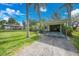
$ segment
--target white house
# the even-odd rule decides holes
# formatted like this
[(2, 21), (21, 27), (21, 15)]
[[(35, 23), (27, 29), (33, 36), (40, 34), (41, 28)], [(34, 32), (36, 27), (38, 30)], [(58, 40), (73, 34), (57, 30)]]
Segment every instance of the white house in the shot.
[(5, 24), (3, 25), (4, 29), (14, 30), (18, 30), (24, 28), (22, 26), (13, 24)]

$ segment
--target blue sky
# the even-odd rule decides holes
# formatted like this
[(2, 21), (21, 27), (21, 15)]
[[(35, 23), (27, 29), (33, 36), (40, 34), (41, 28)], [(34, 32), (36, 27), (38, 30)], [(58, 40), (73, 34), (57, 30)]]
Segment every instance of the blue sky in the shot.
[[(47, 3), (46, 10), (47, 11), (41, 11), (41, 18), (46, 19), (46, 20), (50, 19), (51, 14), (63, 4), (50, 3), (48, 5)], [(33, 8), (33, 7), (32, 5), (29, 9), (30, 15), (31, 13), (30, 18), (32, 18), (38, 20), (38, 15)]]
[[(60, 11), (59, 7), (60, 7), (64, 4), (62, 3), (49, 3), (48, 5), (47, 3), (46, 10), (47, 11), (41, 11), (41, 18), (46, 20), (50, 20), (51, 19), (51, 15), (55, 12), (58, 12), (59, 13), (61, 18), (63, 19), (67, 17), (67, 12), (65, 8), (63, 7)], [(29, 17), (35, 20), (35, 19), (38, 20), (38, 15), (33, 8), (33, 7), (32, 5), (29, 9), (29, 14), (30, 12), (29, 16), (30, 15)], [(73, 4), (73, 9), (71, 13), (73, 14), (78, 13), (79, 13), (79, 4)]]
[(14, 4), (9, 4), (11, 3), (7, 4), (0, 4), (0, 20), (8, 20), (9, 17), (13, 17), (17, 22), (21, 22), (26, 19), (26, 4), (22, 3), (24, 4), (18, 4), (20, 3)]
[[(24, 3), (19, 3), (9, 4), (5, 4), (1, 3), (0, 6), (0, 20), (4, 19), (7, 20), (8, 20), (8, 19), (10, 16), (16, 19), (16, 21), (21, 22), (24, 20), (26, 20), (26, 4)], [(59, 12), (62, 19), (66, 17), (67, 17), (67, 13), (65, 9), (65, 8), (61, 10), (59, 9), (58, 8), (64, 4), (60, 3), (49, 3), (48, 5), (47, 3), (46, 9), (44, 9), (40, 8), (41, 14), (41, 18), (46, 20), (50, 20), (51, 19), (50, 15), (51, 17), (52, 13), (56, 11), (57, 12)], [(33, 7), (33, 5), (29, 7), (29, 19), (38, 20), (38, 15), (35, 11)], [(73, 14), (78, 13), (79, 13), (79, 4), (73, 4), (73, 11), (72, 9), (73, 13), (72, 11)]]

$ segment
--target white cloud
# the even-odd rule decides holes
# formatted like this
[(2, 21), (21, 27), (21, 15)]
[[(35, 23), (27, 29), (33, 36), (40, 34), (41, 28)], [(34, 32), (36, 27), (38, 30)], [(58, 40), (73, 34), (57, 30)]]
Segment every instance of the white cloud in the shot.
[(4, 11), (10, 15), (12, 15), (16, 13), (16, 11), (14, 9), (6, 8), (6, 11)]
[(46, 12), (48, 10), (45, 8), (40, 7), (40, 11), (42, 12)]
[(25, 15), (18, 10), (10, 9), (11, 8), (6, 8), (6, 13), (10, 14), (8, 15), (14, 15), (12, 14), (19, 15)]
[[(79, 16), (79, 9), (75, 9), (71, 11), (71, 15), (72, 17), (76, 17)], [(66, 12), (63, 14), (67, 15), (69, 13)]]
[(8, 21), (9, 19), (9, 17), (7, 16), (2, 19)]
[(72, 10), (71, 14), (73, 18), (74, 17), (77, 16), (79, 13), (79, 9), (74, 9), (76, 10)]
[(8, 13), (6, 14), (13, 15), (25, 15), (19, 11), (21, 10), (15, 10), (10, 8), (6, 8), (6, 10), (2, 10), (0, 11), (0, 15), (3, 14)]
[(23, 14), (22, 14), (18, 9), (16, 12), (16, 15), (25, 15)]
[[(22, 15), (26, 15), (22, 13), (21, 14), (20, 10), (16, 10), (9, 8), (4, 9), (6, 10), (0, 10), (0, 19), (2, 19), (8, 21), (9, 17), (11, 16), (18, 15), (16, 16)], [(7, 16), (7, 14), (8, 14), (8, 15)]]

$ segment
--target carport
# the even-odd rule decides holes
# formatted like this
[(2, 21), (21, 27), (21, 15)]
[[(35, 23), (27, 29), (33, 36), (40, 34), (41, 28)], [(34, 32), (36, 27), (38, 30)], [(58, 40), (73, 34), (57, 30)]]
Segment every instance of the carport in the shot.
[(50, 21), (46, 23), (47, 31), (52, 32), (61, 32), (62, 34), (63, 26), (64, 25), (65, 25), (67, 20), (53, 20), (51, 21)]
[(60, 26), (62, 25), (58, 24), (60, 25), (49, 25), (49, 31), (52, 32), (60, 32)]

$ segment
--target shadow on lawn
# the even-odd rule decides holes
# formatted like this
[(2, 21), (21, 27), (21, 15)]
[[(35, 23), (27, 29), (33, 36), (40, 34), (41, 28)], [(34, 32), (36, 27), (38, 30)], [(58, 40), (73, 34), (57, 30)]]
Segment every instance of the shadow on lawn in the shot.
[[(34, 36), (29, 39), (25, 39), (24, 35), (23, 37), (19, 37), (20, 38), (16, 37), (14, 40), (3, 41), (3, 42), (0, 42), (0, 46), (1, 44), (6, 44), (7, 45), (7, 43), (11, 43), (6, 49), (4, 46), (3, 47), (0, 47), (0, 50), (1, 52), (0, 52), (0, 55), (8, 55), (10, 54), (13, 52), (18, 48), (22, 47), (25, 43), (28, 43), (31, 44), (33, 41), (37, 40), (38, 37), (37, 36)], [(14, 44), (11, 43), (11, 42), (14, 42)], [(11, 37), (10, 38), (11, 39)], [(13, 44), (11, 45), (11, 44)], [(16, 42), (16, 43), (15, 43)], [(11, 50), (11, 51), (10, 50)], [(5, 52), (5, 53), (4, 53)]]
[(12, 40), (10, 40), (0, 41), (0, 44), (3, 44), (11, 42), (21, 40), (26, 38), (16, 38)]
[(74, 46), (77, 48), (79, 54), (79, 36), (73, 35), (74, 36), (70, 38), (73, 40), (71, 40)]
[(0, 55), (4, 56), (2, 55), (8, 55), (13, 53), (16, 49), (16, 48), (20, 47), (24, 44), (25, 40), (24, 42), (24, 37), (20, 37), (22, 38), (16, 38), (13, 40), (9, 40), (0, 42)]
[[(76, 50), (71, 42), (66, 39), (66, 37), (61, 37), (53, 36), (52, 34), (52, 36), (44, 34), (42, 34), (40, 40), (37, 42), (39, 42), (53, 46), (57, 48), (60, 48), (70, 52), (76, 52)], [(59, 35), (59, 34), (58, 33), (58, 35)], [(62, 52), (62, 51), (61, 50), (61, 52)]]
[(7, 37), (3, 36), (5, 37), (0, 37), (1, 41), (2, 40), (13, 38), (22, 36), (24, 35), (16, 35), (18, 36), (13, 36)]

